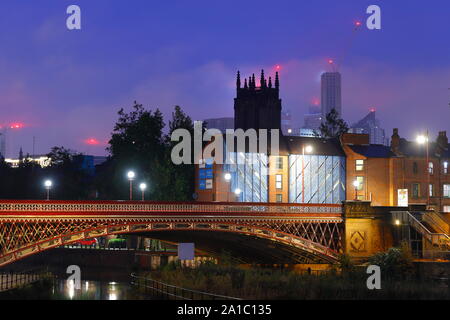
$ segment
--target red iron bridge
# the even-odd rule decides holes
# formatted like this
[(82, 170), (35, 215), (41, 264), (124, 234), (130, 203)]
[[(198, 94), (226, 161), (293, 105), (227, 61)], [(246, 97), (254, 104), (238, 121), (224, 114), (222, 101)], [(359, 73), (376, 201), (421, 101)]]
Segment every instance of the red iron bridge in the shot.
[(342, 206), (334, 204), (293, 204), (193, 202), (115, 201), (52, 201), (30, 200), (0, 200), (0, 267), (4, 266), (23, 258), (54, 248), (90, 238), (121, 234), (139, 234), (150, 238), (178, 242), (194, 242), (197, 248), (215, 255), (226, 250), (243, 262), (270, 263), (328, 263), (336, 261), (343, 245), (343, 227)]

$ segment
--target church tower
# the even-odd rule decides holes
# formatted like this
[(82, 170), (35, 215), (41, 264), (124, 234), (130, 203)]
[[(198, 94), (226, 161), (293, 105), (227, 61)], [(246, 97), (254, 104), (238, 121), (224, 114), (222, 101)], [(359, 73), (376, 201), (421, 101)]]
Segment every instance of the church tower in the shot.
[(256, 86), (255, 75), (244, 79), (244, 84), (242, 88), (240, 74), (238, 70), (236, 83), (237, 89), (237, 95), (234, 100), (235, 120), (235, 129), (241, 129), (246, 130), (252, 128), (256, 130), (261, 129), (281, 129), (281, 99), (279, 99), (279, 77), (277, 71), (273, 88), (272, 83), (272, 78), (266, 79), (262, 69), (258, 87)]

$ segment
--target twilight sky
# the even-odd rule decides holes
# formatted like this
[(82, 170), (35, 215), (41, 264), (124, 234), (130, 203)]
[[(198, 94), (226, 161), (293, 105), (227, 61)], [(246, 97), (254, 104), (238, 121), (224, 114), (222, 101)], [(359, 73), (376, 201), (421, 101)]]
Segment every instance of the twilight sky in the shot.
[[(165, 113), (167, 123), (174, 105), (179, 105), (194, 119), (233, 116), (233, 99), (235, 95), (235, 73), (239, 69), (244, 77), (254, 73), (258, 76), (261, 68), (266, 69), (266, 75), (273, 75), (275, 66), (281, 65), (281, 94), (283, 109), (292, 110), (295, 125), (303, 124), (303, 115), (312, 101), (320, 96), (320, 73), (329, 69), (326, 61), (331, 58), (338, 62), (343, 81), (343, 116), (350, 124), (366, 115), (370, 107), (375, 107), (388, 136), (398, 126), (401, 135), (412, 139), (418, 131), (428, 128), (434, 135), (440, 130), (450, 131), (450, 4), (449, 0), (370, 0), (313, 0), (272, 1), (258, 0), (235, 1), (77, 0), (1, 0), (0, 7), (0, 126), (18, 122), (25, 124), (21, 130), (9, 130), (8, 156), (17, 156), (20, 145), (27, 154), (32, 152), (32, 137), (36, 136), (36, 153), (47, 153), (52, 145), (61, 145), (87, 154), (103, 155), (119, 108), (129, 109), (135, 99), (151, 109), (159, 108)], [(66, 8), (72, 4), (80, 5), (82, 12), (82, 31), (69, 31), (66, 27)], [(365, 28), (366, 8), (372, 4), (380, 5), (382, 12), (382, 29), (372, 31)], [(357, 19), (363, 21), (363, 27), (355, 33), (352, 26)], [(100, 144), (88, 145), (85, 139), (96, 139)]]

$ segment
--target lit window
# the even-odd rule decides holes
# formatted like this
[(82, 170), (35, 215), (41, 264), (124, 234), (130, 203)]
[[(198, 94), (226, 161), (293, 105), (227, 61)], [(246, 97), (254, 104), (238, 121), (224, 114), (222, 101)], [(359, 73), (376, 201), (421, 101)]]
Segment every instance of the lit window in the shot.
[(280, 170), (283, 169), (283, 158), (281, 157), (277, 157), (276, 160), (276, 168)]
[(283, 202), (282, 195), (283, 194), (276, 194), (276, 202), (278, 203), (282, 203)]
[(364, 169), (364, 160), (359, 159), (361, 160), (356, 160), (356, 171), (363, 171)]
[(450, 198), (450, 184), (444, 184), (443, 187), (443, 196), (447, 198)]
[(420, 184), (416, 183), (413, 183), (412, 186), (412, 197), (415, 198), (419, 198), (420, 194)]
[(444, 174), (448, 174), (448, 163), (446, 160), (443, 164), (443, 172)]
[(276, 189), (282, 189), (282, 175), (276, 175)]
[(433, 174), (433, 170), (434, 166), (432, 162), (429, 162), (428, 168), (429, 172), (429, 174)]
[(356, 176), (356, 181), (358, 181), (358, 185), (357, 189), (358, 191), (363, 190), (364, 186), (364, 177), (360, 176), (358, 176), (357, 178)]
[(450, 213), (450, 206), (444, 206), (443, 208), (443, 212), (448, 213)]
[(432, 197), (434, 192), (432, 191), (434, 191), (433, 188), (433, 184), (430, 184), (429, 187), (429, 196)]

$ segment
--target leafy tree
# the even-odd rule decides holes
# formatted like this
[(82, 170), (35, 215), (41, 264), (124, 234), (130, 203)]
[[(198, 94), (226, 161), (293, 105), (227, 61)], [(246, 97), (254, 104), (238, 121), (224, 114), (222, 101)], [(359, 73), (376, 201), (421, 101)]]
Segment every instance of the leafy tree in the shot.
[(173, 144), (170, 140), (170, 135), (176, 128), (184, 128), (193, 133), (193, 121), (182, 110), (179, 106), (175, 107), (169, 126), (169, 135), (162, 133), (165, 125), (162, 113), (157, 108), (154, 112), (144, 108), (142, 104), (134, 102), (132, 111), (127, 113), (122, 109), (118, 112), (119, 118), (115, 126), (107, 150), (112, 154), (110, 158), (100, 171), (96, 183), (100, 193), (100, 198), (118, 199), (128, 199), (128, 182), (125, 175), (127, 171), (132, 169), (136, 171), (138, 181), (145, 181), (149, 187), (147, 198), (153, 200), (191, 200), (194, 186), (194, 167), (190, 165), (177, 166), (172, 163), (170, 155)]
[(343, 134), (348, 132), (349, 128), (347, 124), (344, 120), (340, 118), (338, 112), (333, 108), (326, 116), (326, 121), (321, 124), (319, 128), (319, 132), (315, 135), (319, 135), (324, 138), (339, 138)]
[(192, 119), (184, 113), (179, 106), (175, 106), (171, 121), (169, 121), (169, 134), (167, 137), (169, 147), (166, 154), (167, 158), (166, 160), (170, 166), (171, 179), (173, 182), (173, 200), (181, 201), (186, 200), (192, 200), (192, 195), (194, 191), (195, 169), (193, 164), (186, 164), (174, 165), (170, 157), (171, 155), (171, 151), (175, 143), (170, 141), (170, 136), (175, 130), (180, 128), (188, 130), (192, 136), (191, 145), (192, 154), (191, 157), (193, 161), (194, 140), (193, 142), (194, 132), (194, 125)]

